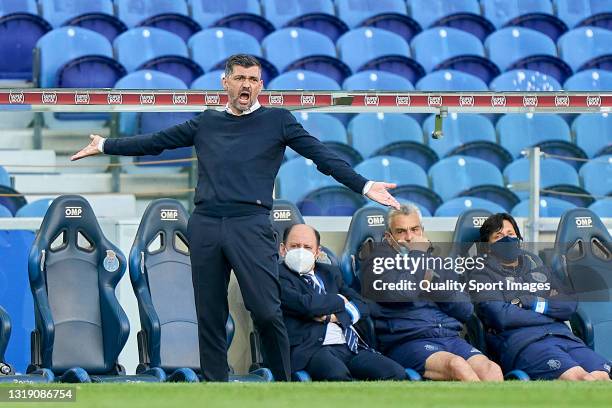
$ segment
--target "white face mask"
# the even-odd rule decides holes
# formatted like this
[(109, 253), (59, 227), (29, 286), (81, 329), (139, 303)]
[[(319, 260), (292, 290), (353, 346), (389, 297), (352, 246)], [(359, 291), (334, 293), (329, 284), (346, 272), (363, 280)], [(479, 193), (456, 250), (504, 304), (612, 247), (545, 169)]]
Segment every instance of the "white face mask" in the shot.
[(304, 274), (308, 273), (314, 268), (315, 258), (313, 253), (303, 248), (297, 248), (288, 251), (285, 256), (284, 261), (288, 268), (295, 272), (299, 274)]

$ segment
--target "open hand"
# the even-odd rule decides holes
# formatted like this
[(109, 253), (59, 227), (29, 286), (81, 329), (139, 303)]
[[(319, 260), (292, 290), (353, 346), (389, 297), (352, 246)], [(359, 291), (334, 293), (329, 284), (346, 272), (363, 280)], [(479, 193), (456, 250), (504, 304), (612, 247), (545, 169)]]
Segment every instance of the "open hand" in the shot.
[(71, 157), (71, 161), (78, 160), (85, 157), (96, 155), (101, 153), (98, 148), (99, 142), (103, 139), (100, 135), (91, 134), (90, 136), (91, 142), (85, 147)]
[(396, 184), (392, 183), (378, 182), (374, 182), (369, 190), (366, 194), (367, 197), (383, 205), (390, 206), (396, 209), (400, 209), (400, 203), (386, 190), (396, 188)]

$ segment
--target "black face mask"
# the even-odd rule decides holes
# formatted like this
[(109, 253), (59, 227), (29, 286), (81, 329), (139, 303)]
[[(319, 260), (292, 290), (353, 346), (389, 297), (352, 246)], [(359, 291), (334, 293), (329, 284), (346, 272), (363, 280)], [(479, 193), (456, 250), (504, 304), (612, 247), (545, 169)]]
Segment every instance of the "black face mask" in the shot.
[(510, 263), (516, 261), (521, 253), (520, 242), (517, 237), (505, 236), (499, 240), (489, 245), (490, 250), (492, 254), (504, 263)]

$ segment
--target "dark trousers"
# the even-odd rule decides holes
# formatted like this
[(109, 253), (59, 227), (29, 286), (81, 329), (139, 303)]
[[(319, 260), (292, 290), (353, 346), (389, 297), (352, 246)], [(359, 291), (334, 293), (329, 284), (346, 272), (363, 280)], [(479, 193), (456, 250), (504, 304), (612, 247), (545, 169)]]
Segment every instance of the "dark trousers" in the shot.
[(345, 344), (323, 346), (313, 354), (306, 368), (313, 380), (324, 381), (350, 381), (354, 379), (361, 380), (401, 380), (406, 379), (406, 374), (402, 366), (389, 358), (383, 355), (370, 350), (360, 349), (358, 354), (352, 353)]
[(270, 368), (277, 381), (286, 381), (290, 379), (289, 343), (280, 306), (280, 286), (278, 278), (277, 248), (268, 215), (255, 215), (236, 217), (208, 217), (194, 213), (189, 220), (188, 232), (190, 245), (190, 254), (198, 324), (201, 370), (206, 381), (228, 381), (228, 376), (226, 322), (229, 315), (227, 298), (230, 270), (234, 270), (246, 307), (250, 311), (255, 325), (262, 338), (262, 355), (265, 365)]

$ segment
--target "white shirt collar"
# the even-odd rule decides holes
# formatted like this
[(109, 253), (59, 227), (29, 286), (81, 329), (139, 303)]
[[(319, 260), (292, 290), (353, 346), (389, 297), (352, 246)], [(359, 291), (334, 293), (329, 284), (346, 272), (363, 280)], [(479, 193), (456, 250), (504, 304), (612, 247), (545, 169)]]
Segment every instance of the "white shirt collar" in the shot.
[(240, 116), (247, 115), (253, 112), (261, 107), (261, 105), (257, 99), (254, 104), (247, 110), (243, 111), (241, 115), (236, 115), (231, 109), (228, 102), (225, 107), (225, 111), (230, 114), (236, 116)]

